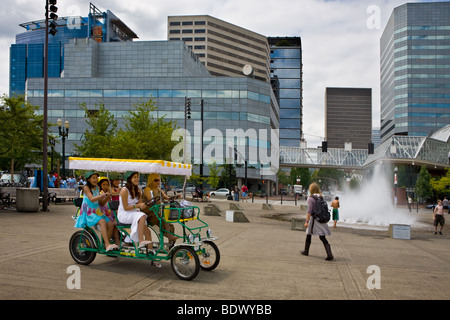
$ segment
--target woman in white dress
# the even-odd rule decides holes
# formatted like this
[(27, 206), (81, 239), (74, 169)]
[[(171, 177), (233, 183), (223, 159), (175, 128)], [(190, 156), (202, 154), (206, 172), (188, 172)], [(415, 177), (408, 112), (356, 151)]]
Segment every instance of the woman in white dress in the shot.
[(147, 216), (144, 212), (140, 212), (146, 208), (145, 204), (141, 199), (141, 193), (138, 186), (139, 182), (139, 172), (128, 172), (123, 176), (126, 180), (126, 185), (121, 189), (120, 193), (118, 213), (118, 219), (121, 224), (131, 224), (131, 231), (130, 236), (133, 241), (139, 243), (139, 248), (143, 247), (147, 245), (151, 249), (152, 245), (151, 233), (147, 226), (146, 220)]

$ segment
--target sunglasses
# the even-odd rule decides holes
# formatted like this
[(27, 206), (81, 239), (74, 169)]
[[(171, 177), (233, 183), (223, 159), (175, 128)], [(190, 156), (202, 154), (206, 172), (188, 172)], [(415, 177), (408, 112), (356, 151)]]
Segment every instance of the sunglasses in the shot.
[(154, 182), (160, 182), (160, 180), (158, 179), (154, 179)]

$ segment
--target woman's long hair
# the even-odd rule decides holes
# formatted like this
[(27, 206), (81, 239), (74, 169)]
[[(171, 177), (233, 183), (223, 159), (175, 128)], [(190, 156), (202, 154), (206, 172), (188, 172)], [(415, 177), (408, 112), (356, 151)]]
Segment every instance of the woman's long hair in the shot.
[(131, 196), (131, 198), (134, 198), (139, 199), (140, 197), (140, 190), (138, 186), (133, 184), (131, 181), (131, 178), (136, 174), (138, 174), (138, 172), (133, 172), (127, 179), (125, 186), (128, 190)]
[(150, 174), (147, 180), (147, 186), (153, 193), (153, 197), (159, 196), (160, 190), (160, 189), (158, 186), (156, 189), (152, 189), (152, 184), (155, 179), (160, 179), (160, 178), (159, 174), (155, 173), (151, 173), (153, 174)]
[(94, 192), (92, 191), (98, 187), (99, 191), (100, 189), (99, 184), (96, 185), (98, 186), (93, 186), (88, 178), (87, 180), (86, 178), (86, 184), (87, 186), (91, 191), (92, 194)]

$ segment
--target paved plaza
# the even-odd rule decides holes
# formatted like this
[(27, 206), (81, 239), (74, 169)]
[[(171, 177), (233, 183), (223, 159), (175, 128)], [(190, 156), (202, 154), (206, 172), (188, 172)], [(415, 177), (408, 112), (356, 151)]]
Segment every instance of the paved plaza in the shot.
[(68, 289), (67, 284), (71, 266), (75, 264), (70, 255), (68, 247), (69, 238), (76, 230), (71, 216), (75, 214), (75, 206), (68, 204), (50, 204), (50, 212), (22, 213), (12, 208), (0, 210), (0, 299), (13, 299), (52, 300), (56, 299), (183, 300), (298, 300), (305, 299), (319, 300), (330, 299), (347, 300), (450, 299), (450, 230), (447, 224), (443, 236), (435, 236), (432, 228), (431, 210), (421, 209), (411, 212), (422, 225), (417, 228), (412, 225), (411, 240), (394, 239), (388, 236), (387, 230), (361, 229), (343, 225), (333, 230), (329, 238), (335, 261), (325, 261), (325, 251), (319, 239), (314, 236), (309, 256), (302, 256), (299, 252), (303, 247), (306, 232), (291, 229), (290, 217), (301, 217), (300, 206), (284, 201), (282, 206), (272, 199), (274, 210), (262, 210), (263, 200), (259, 199), (254, 203), (240, 203), (249, 222), (227, 222), (225, 211), (229, 209), (230, 200), (213, 200), (215, 204), (223, 210), (222, 216), (203, 216), (216, 236), (221, 255), (220, 265), (211, 272), (201, 271), (193, 281), (180, 281), (173, 272), (169, 262), (163, 262), (160, 269), (151, 266), (149, 262), (123, 258), (113, 258), (100, 255), (88, 266), (80, 266), (81, 289)]

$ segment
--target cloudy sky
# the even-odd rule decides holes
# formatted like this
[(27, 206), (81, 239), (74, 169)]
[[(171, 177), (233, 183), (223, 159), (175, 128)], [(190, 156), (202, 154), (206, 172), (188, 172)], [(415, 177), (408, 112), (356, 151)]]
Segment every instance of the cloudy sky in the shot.
[[(110, 10), (127, 24), (139, 37), (138, 41), (167, 40), (167, 15), (209, 15), (266, 36), (300, 36), (302, 40), (303, 54), (304, 133), (310, 147), (318, 146), (324, 134), (324, 96), (326, 87), (353, 87), (372, 88), (373, 102), (373, 126), (379, 127), (380, 92), (379, 75), (379, 41), (383, 30), (394, 8), (407, 2), (423, 2), (425, 1), (383, 0), (230, 0), (58, 0), (59, 16), (88, 16), (90, 1), (102, 10)], [(15, 42), (15, 35), (24, 31), (18, 24), (25, 22), (45, 18), (45, 0), (14, 0), (1, 7), (0, 32), (0, 94), (9, 94), (9, 46)]]

